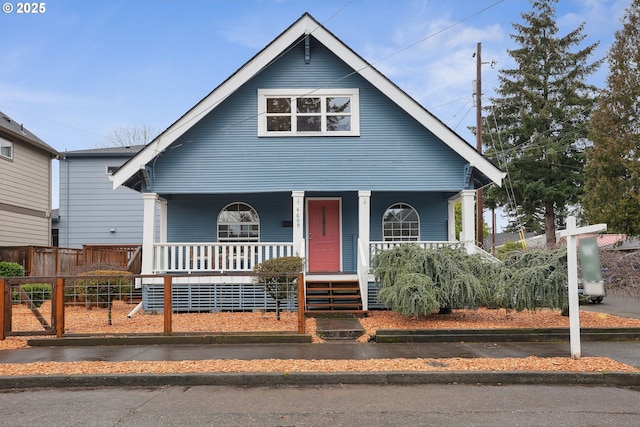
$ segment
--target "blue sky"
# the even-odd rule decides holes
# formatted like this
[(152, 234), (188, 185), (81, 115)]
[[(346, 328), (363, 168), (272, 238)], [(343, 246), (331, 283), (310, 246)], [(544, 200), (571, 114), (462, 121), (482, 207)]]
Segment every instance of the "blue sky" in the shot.
[[(473, 145), (474, 137), (467, 128), (476, 122), (471, 87), (476, 75), (474, 53), (478, 42), (482, 43), (482, 61), (496, 61), (494, 69), (488, 64), (483, 67), (483, 104), (493, 94), (499, 69), (514, 67), (506, 51), (514, 46), (509, 35), (514, 32), (512, 22), (522, 23), (521, 14), (531, 10), (530, 0), (236, 0), (48, 0), (42, 14), (17, 14), (17, 1), (8, 1), (13, 7), (12, 13), (0, 13), (0, 39), (3, 45), (0, 69), (0, 109), (59, 151), (94, 148), (103, 144), (112, 129), (125, 126), (148, 125), (159, 131), (165, 129), (307, 11), (330, 31)], [(586, 45), (597, 41), (601, 43), (593, 60), (605, 56), (630, 0), (559, 0), (557, 21), (562, 35), (585, 22)], [(593, 78), (594, 84), (602, 87), (608, 70), (605, 64)], [(57, 167), (54, 171), (54, 207), (58, 206)]]

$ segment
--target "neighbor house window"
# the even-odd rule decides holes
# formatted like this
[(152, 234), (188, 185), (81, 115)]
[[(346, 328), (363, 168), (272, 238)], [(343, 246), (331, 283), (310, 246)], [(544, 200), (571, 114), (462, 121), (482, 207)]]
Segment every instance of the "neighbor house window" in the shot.
[(13, 157), (13, 142), (8, 140), (1, 137), (0, 138), (0, 157), (3, 157), (8, 159), (12, 159)]
[(383, 218), (383, 235), (384, 241), (415, 241), (419, 240), (420, 232), (419, 225), (420, 223), (417, 211), (409, 205), (404, 203), (397, 203), (388, 208), (385, 212)]
[(302, 89), (280, 90), (264, 89), (258, 91), (258, 136), (286, 136), (313, 135), (336, 136), (359, 136), (359, 89), (338, 89), (334, 90)]
[(218, 234), (218, 242), (259, 242), (259, 217), (256, 211), (246, 203), (236, 202), (228, 205), (219, 213), (217, 222)]

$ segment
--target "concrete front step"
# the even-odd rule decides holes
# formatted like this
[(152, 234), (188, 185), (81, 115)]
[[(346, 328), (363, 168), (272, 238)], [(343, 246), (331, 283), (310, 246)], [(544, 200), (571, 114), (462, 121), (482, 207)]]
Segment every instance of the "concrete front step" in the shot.
[(326, 340), (355, 340), (364, 334), (365, 330), (357, 319), (353, 317), (328, 317), (324, 318), (316, 318), (316, 331), (318, 336)]

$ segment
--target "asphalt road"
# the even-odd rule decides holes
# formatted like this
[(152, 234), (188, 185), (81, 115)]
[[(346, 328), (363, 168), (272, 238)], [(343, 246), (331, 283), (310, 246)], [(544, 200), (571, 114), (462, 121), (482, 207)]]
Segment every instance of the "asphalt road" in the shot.
[(576, 386), (517, 386), (407, 385), (350, 385), (311, 387), (255, 387), (212, 386), (117, 389), (63, 389), (0, 393), (0, 426), (11, 426), (162, 426), (424, 426), (431, 425), (464, 426), (637, 426), (640, 418), (640, 391), (631, 389)]
[(640, 318), (640, 299), (627, 296), (607, 295), (600, 304), (585, 304), (580, 306), (581, 310), (604, 313), (631, 318)]

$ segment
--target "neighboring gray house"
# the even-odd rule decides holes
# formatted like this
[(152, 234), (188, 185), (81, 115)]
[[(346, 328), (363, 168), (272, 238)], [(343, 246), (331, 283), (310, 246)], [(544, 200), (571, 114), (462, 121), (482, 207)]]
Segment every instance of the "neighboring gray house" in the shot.
[(137, 153), (144, 146), (133, 146), (129, 147), (116, 147), (70, 151), (64, 152), (60, 164), (60, 191), (58, 229), (59, 247), (80, 248), (86, 244), (142, 244), (143, 200), (139, 192), (123, 187), (113, 190), (109, 176), (118, 168)]
[(0, 246), (25, 246), (29, 245), (46, 246), (51, 245), (51, 217), (52, 197), (51, 180), (53, 159), (60, 157), (60, 153), (4, 113), (0, 112)]

